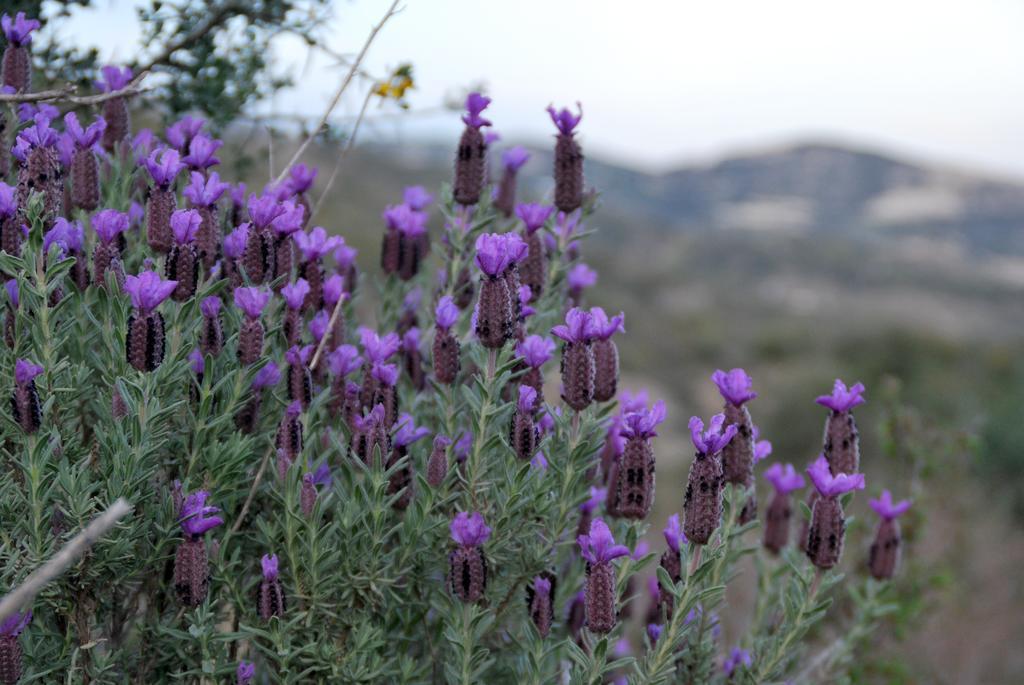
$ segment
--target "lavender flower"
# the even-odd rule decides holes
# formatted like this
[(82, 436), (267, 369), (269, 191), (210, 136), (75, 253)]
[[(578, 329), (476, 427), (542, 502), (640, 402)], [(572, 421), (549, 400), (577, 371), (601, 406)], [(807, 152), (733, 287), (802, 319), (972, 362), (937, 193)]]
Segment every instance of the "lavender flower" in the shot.
[(534, 410), (537, 403), (537, 390), (527, 385), (519, 385), (516, 409), (511, 418), (509, 429), (509, 443), (514, 453), (520, 460), (529, 461), (537, 451), (540, 440), (540, 433), (534, 421)]
[(215, 156), (218, 149), (224, 145), (222, 140), (213, 139), (202, 133), (198, 133), (189, 141), (188, 154), (181, 159), (190, 168), (197, 171), (205, 171), (210, 167), (219, 164), (220, 160)]
[(822, 455), (808, 468), (807, 472), (819, 495), (814, 502), (805, 545), (807, 555), (815, 566), (822, 570), (828, 570), (837, 564), (841, 556), (845, 531), (845, 517), (839, 495), (858, 489), (864, 489), (864, 476), (860, 474), (842, 474), (832, 476), (827, 459)]
[(42, 407), (34, 380), (38, 376), (44, 371), (42, 367), (23, 359), (18, 359), (15, 364), (15, 385), (11, 398), (11, 407), (14, 420), (26, 434), (33, 434), (41, 427)]
[(31, 42), (31, 33), (39, 29), (41, 25), (39, 21), (35, 19), (27, 19), (25, 12), (18, 12), (13, 19), (5, 13), (0, 20), (0, 25), (7, 40), (12, 45), (18, 47), (28, 46)]
[(239, 332), (239, 338), (237, 352), (240, 363), (247, 365), (253, 364), (261, 357), (264, 339), (264, 329), (258, 318), (271, 297), (271, 293), (268, 289), (255, 287), (242, 287), (234, 289), (234, 302), (246, 315)]
[(183, 152), (189, 148), (193, 138), (199, 134), (206, 122), (203, 119), (195, 118), (189, 115), (186, 115), (170, 126), (166, 132), (166, 137), (169, 143), (179, 151)]
[[(666, 526), (663, 530), (663, 535), (666, 542), (667, 548), (660, 558), (660, 566), (665, 569), (674, 583), (678, 583), (682, 576), (682, 565), (680, 553), (681, 547), (689, 541), (681, 528), (679, 514), (673, 514), (668, 518)], [(664, 605), (667, 619), (671, 619), (674, 609), (674, 595), (666, 588), (662, 588), (658, 580), (656, 596), (658, 604)]]
[(619, 372), (619, 357), (616, 344), (611, 338), (616, 332), (624, 332), (624, 314), (620, 313), (610, 319), (602, 308), (595, 307), (590, 309), (592, 320), (593, 343), (592, 347), (595, 365), (594, 400), (603, 402), (612, 400), (616, 394)]
[(610, 530), (602, 519), (594, 519), (591, 524), (589, 533), (578, 536), (577, 540), (582, 556), (587, 563), (585, 591), (585, 606), (586, 624), (594, 633), (605, 634), (612, 630), (617, 622), (615, 572), (611, 562), (615, 559), (629, 554), (629, 550), (625, 545), (616, 545)]
[(447, 450), (452, 443), (451, 439), (443, 435), (436, 435), (433, 441), (433, 447), (427, 462), (427, 472), (426, 477), (428, 484), (435, 488), (441, 487), (447, 475), (448, 467)]
[(224, 337), (221, 321), (220, 312), (223, 304), (218, 296), (210, 296), (203, 299), (200, 304), (200, 309), (203, 319), (200, 330), (200, 348), (205, 355), (218, 356), (223, 347)]
[(27, 19), (24, 12), (18, 12), (13, 19), (6, 12), (0, 19), (0, 24), (7, 39), (8, 45), (3, 54), (2, 71), (2, 84), (11, 88), (16, 92), (27, 92), (31, 87), (31, 63), (28, 48), (31, 42), (31, 33), (40, 27), (40, 22), (35, 19)]
[(554, 160), (555, 204), (560, 211), (568, 213), (573, 212), (581, 206), (583, 193), (583, 155), (580, 147), (574, 136), (574, 132), (582, 117), (582, 107), (577, 102), (578, 114), (574, 115), (566, 108), (556, 111), (552, 105), (546, 109), (559, 132), (556, 141)]
[(403, 197), (403, 203), (407, 205), (415, 211), (423, 211), (433, 202), (434, 198), (423, 186), (415, 185), (404, 188)]
[(765, 471), (764, 476), (774, 487), (775, 494), (766, 512), (765, 530), (763, 540), (764, 546), (770, 551), (777, 554), (788, 544), (792, 509), (790, 493), (803, 487), (805, 482), (802, 476), (796, 472), (792, 464), (783, 464), (777, 462)]
[[(7, 617), (0, 625), (0, 681), (7, 685), (13, 685), (20, 680), (22, 673), (22, 649), (18, 638), (32, 619), (32, 611), (16, 612)], [(7, 19), (6, 14), (3, 19)]]
[(863, 383), (857, 383), (848, 389), (840, 379), (836, 379), (832, 394), (817, 397), (816, 402), (831, 410), (826, 421), (823, 451), (833, 474), (854, 473), (859, 469), (859, 433), (851, 410), (866, 401), (863, 396), (865, 389)]
[(178, 175), (185, 167), (177, 150), (169, 148), (160, 148), (152, 151), (148, 157), (144, 160), (143, 164), (153, 180), (154, 184), (163, 189), (169, 188), (175, 181)]
[(879, 515), (880, 519), (870, 550), (868, 564), (869, 570), (873, 577), (879, 580), (885, 580), (893, 577), (900, 564), (902, 541), (898, 517), (908, 511), (912, 504), (910, 500), (904, 500), (894, 504), (890, 490), (884, 490), (879, 499), (869, 500), (869, 505)]
[(527, 606), (531, 620), (541, 637), (547, 637), (554, 621), (554, 604), (556, 580), (554, 574), (543, 572), (533, 578), (532, 582), (527, 585), (526, 594)]
[(655, 489), (655, 457), (649, 440), (656, 435), (656, 427), (666, 419), (666, 408), (663, 401), (659, 401), (649, 410), (645, 409), (625, 415), (620, 433), (626, 440), (622, 454), (615, 461), (609, 476), (609, 514), (634, 519), (641, 519), (647, 516), (653, 504)]
[(697, 452), (690, 468), (683, 506), (685, 535), (693, 544), (705, 545), (721, 521), (723, 476), (720, 452), (737, 433), (735, 424), (724, 428), (725, 416), (719, 413), (712, 418), (709, 427), (705, 430), (703, 421), (698, 417), (691, 417), (689, 424), (692, 439)]
[(487, 145), (479, 128), (485, 126), (491, 126), (491, 122), (481, 116), (482, 111), (490, 104), (491, 99), (478, 93), (470, 93), (466, 101), (467, 113), (462, 118), (466, 125), (459, 142), (456, 159), (453, 186), (453, 196), (456, 202), (465, 206), (475, 205), (478, 201), (484, 184)]
[(723, 662), (723, 671), (726, 677), (731, 679), (738, 668), (751, 668), (753, 661), (750, 652), (735, 646), (730, 653), (729, 657)]
[(255, 676), (255, 666), (252, 662), (244, 661), (245, 660), (239, 662), (236, 672), (236, 685), (251, 685), (252, 681)]
[(590, 405), (594, 397), (596, 368), (592, 344), (594, 333), (593, 319), (591, 313), (578, 308), (573, 308), (566, 315), (566, 322), (551, 329), (551, 333), (567, 343), (563, 346), (561, 371), (563, 388), (562, 393), (563, 400), (576, 411), (581, 411)]
[(487, 585), (487, 564), (480, 548), (490, 537), (492, 531), (485, 523), (482, 515), (478, 512), (459, 512), (452, 521), (450, 525), (451, 538), (459, 545), (449, 554), (449, 586), (453, 594), (463, 602), (476, 602), (482, 597)]
[(284, 615), (286, 603), (284, 593), (279, 577), (279, 564), (277, 555), (265, 555), (260, 559), (262, 575), (261, 581), (257, 591), (257, 611), (261, 620), (266, 621), (275, 616), (280, 617)]
[(220, 512), (220, 508), (206, 504), (211, 494), (207, 491), (201, 490), (185, 497), (178, 518), (186, 539), (179, 545), (176, 555), (174, 570), (174, 587), (179, 599), (183, 605), (191, 607), (200, 606), (208, 594), (209, 586), (209, 571), (207, 553), (204, 537), (205, 533), (224, 522), (222, 517), (215, 515)]
[(574, 306), (578, 306), (582, 298), (582, 294), (585, 289), (592, 287), (596, 284), (598, 277), (598, 273), (584, 263), (580, 262), (573, 266), (569, 271), (567, 275), (567, 281), (569, 292), (569, 297)]
[(137, 276), (129, 275), (125, 277), (124, 290), (129, 296), (135, 311), (129, 318), (126, 340), (126, 358), (132, 366), (141, 371), (154, 371), (163, 360), (165, 335), (163, 318), (155, 309), (173, 293), (178, 284), (173, 280), (165, 281), (152, 271), (143, 271)]
[(505, 151), (502, 156), (503, 175), (496, 191), (494, 206), (504, 213), (506, 217), (512, 216), (515, 205), (516, 185), (517, 173), (526, 163), (529, 159), (530, 155), (526, 149), (520, 146), (515, 146)]

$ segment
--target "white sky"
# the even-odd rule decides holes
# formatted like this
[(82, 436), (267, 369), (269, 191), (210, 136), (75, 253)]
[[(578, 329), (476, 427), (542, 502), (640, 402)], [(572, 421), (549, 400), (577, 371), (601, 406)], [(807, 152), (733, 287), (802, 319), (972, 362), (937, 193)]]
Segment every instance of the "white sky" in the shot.
[[(410, 99), (414, 110), (437, 108), (445, 94), (482, 81), (495, 101), (488, 113), (506, 142), (540, 142), (554, 130), (543, 109), (550, 103), (583, 102), (582, 141), (590, 154), (650, 169), (661, 169), (743, 150), (810, 138), (862, 144), (916, 157), (1024, 177), (1024, 3), (1019, 0), (860, 0), (851, 4), (824, 0), (435, 0), (405, 0), (405, 8), (379, 35), (365, 64), (376, 74), (407, 60), (414, 63), (418, 87)], [(66, 32), (73, 40), (98, 46), (111, 60), (133, 54), (137, 40), (132, 0), (99, 0), (96, 9), (78, 13)], [(337, 0), (331, 44), (337, 51), (354, 54), (390, 0)], [(280, 95), (272, 105), (275, 112), (320, 113), (342, 74), (316, 61), (305, 71), (298, 91)], [(372, 129), (373, 135), (454, 138), (462, 126), (455, 115), (447, 113), (388, 120)], [(306, 55), (298, 45), (284, 42), (278, 46), (278, 64), (303, 67)], [(355, 93), (339, 112), (354, 113), (360, 103)]]

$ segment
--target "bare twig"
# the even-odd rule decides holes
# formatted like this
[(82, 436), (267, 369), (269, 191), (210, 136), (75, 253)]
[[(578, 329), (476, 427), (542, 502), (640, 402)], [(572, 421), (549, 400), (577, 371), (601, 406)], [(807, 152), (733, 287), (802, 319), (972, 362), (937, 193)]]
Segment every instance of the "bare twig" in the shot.
[(343, 293), (338, 299), (332, 311), (327, 328), (316, 349), (313, 357), (310, 363), (310, 371), (315, 370), (319, 362), (327, 341), (334, 329), (337, 319), (340, 315), (345, 297)]
[(60, 575), (103, 535), (111, 529), (118, 521), (132, 510), (132, 506), (120, 497), (103, 513), (94, 519), (80, 532), (63, 546), (58, 553), (31, 574), (17, 587), (0, 600), (0, 623), (20, 608), (29, 604), (42, 588)]
[(330, 193), (332, 187), (335, 182), (344, 160), (353, 145), (368, 106), (374, 94), (373, 89), (369, 89), (363, 103), (352, 130), (346, 141), (345, 145), (339, 154), (332, 172), (327, 181), (327, 182), (310, 214), (310, 222), (318, 214)]
[(365, 42), (333, 97), (330, 103), (317, 124), (296, 151), (289, 162), (283, 168), (280, 174), (275, 180), (275, 184), (279, 183), (284, 180), (290, 168), (297, 162), (319, 132), (324, 127), (340, 100), (346, 89), (358, 71), (363, 60), (376, 36), (390, 18), (398, 12), (397, 8), (400, 0), (394, 0), (382, 19), (372, 28)]
[(167, 44), (163, 50), (147, 62), (137, 67), (138, 71), (148, 71), (158, 66), (169, 64), (171, 58), (175, 52), (191, 45), (201, 39), (227, 19), (231, 13), (246, 13), (247, 6), (240, 2), (227, 2), (215, 10), (195, 26), (191, 31), (172, 43)]
[(69, 84), (61, 88), (28, 93), (22, 93), (0, 94), (0, 102), (21, 103), (38, 102), (61, 101), (84, 106), (99, 104), (109, 100), (141, 93), (148, 90), (141, 87), (142, 80), (147, 76), (149, 72), (142, 72), (121, 90), (85, 96), (75, 96), (76, 86)]
[(267, 466), (271, 455), (274, 449), (272, 444), (266, 451), (264, 455), (249, 492), (241, 510), (237, 518), (230, 531), (231, 535), (238, 532), (248, 511)]

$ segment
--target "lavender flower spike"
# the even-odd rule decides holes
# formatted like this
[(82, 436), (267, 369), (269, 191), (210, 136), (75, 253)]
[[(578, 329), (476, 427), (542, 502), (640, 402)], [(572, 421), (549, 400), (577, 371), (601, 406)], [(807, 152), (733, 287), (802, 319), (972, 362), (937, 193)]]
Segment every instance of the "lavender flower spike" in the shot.
[(901, 516), (909, 510), (912, 504), (912, 500), (906, 499), (894, 504), (890, 490), (884, 490), (878, 499), (873, 499), (869, 500), (869, 506), (884, 520), (893, 520)]
[(807, 472), (812, 482), (822, 497), (834, 497), (855, 490), (862, 490), (865, 486), (865, 478), (863, 474), (847, 474), (843, 473), (833, 476), (830, 471), (827, 459), (822, 454), (807, 468)]
[(827, 407), (836, 412), (846, 412), (855, 407), (866, 402), (863, 396), (866, 387), (860, 382), (856, 383), (848, 389), (844, 382), (840, 379), (836, 379), (834, 385), (831, 395), (823, 395), (816, 398), (816, 403)]
[(857, 489), (864, 489), (864, 476), (860, 474), (841, 474), (833, 476), (826, 458), (823, 454), (806, 470), (820, 495), (814, 502), (805, 542), (805, 551), (810, 560), (818, 569), (827, 570), (838, 564), (842, 553), (845, 530), (845, 516), (839, 495)]
[(727, 373), (721, 370), (716, 370), (711, 378), (718, 388), (720, 393), (725, 400), (736, 407), (740, 407), (745, 403), (757, 397), (757, 393), (751, 389), (752, 379), (743, 368), (734, 368)]
[(5, 14), (0, 19), (0, 26), (2, 26), (3, 32), (10, 44), (19, 47), (26, 46), (31, 43), (31, 33), (39, 29), (41, 25), (39, 21), (35, 19), (27, 19), (25, 12), (18, 12), (13, 19), (9, 15)]
[(862, 383), (857, 383), (848, 389), (840, 379), (836, 379), (832, 394), (818, 397), (816, 402), (830, 409), (824, 430), (823, 451), (833, 474), (846, 473), (856, 473), (859, 469), (859, 433), (851, 409), (865, 402), (863, 395), (865, 389)]
[(22, 673), (22, 649), (18, 637), (32, 619), (32, 612), (28, 611), (24, 613), (16, 612), (5, 619), (0, 625), (0, 682), (13, 685), (21, 679)]
[(911, 506), (911, 500), (904, 500), (898, 503), (893, 503), (890, 491), (885, 489), (878, 500), (870, 500), (869, 504), (881, 519), (877, 528), (875, 538), (870, 548), (868, 564), (869, 570), (873, 577), (879, 580), (891, 579), (895, 574), (900, 562), (902, 542), (900, 526), (897, 518), (906, 512)]
[(488, 97), (476, 92), (468, 94), (465, 105), (467, 113), (462, 116), (462, 120), (467, 126), (479, 129), (484, 126), (488, 126), (492, 125), (490, 121), (480, 116), (484, 109), (488, 107), (492, 100)]
[(140, 314), (145, 314), (151, 312), (171, 295), (177, 285), (177, 281), (161, 279), (159, 275), (151, 271), (143, 271), (137, 276), (129, 275), (125, 277), (124, 291), (129, 294), (132, 304)]
[(239, 662), (236, 672), (236, 685), (251, 685), (252, 681), (255, 676), (255, 664), (244, 660)]
[(793, 510), (790, 493), (804, 486), (804, 479), (794, 468), (791, 464), (782, 464), (777, 462), (767, 469), (764, 476), (774, 487), (775, 493), (766, 511), (763, 540), (764, 547), (773, 553), (778, 554), (788, 544), (790, 535), (790, 522)]
[(601, 519), (596, 519), (592, 521), (589, 534), (577, 536), (577, 543), (581, 550), (581, 556), (587, 561), (592, 564), (606, 563), (623, 556), (627, 556), (630, 552), (629, 548), (624, 545), (617, 545), (607, 524)]
[(583, 155), (579, 144), (574, 137), (574, 131), (582, 117), (582, 108), (578, 105), (580, 113), (574, 116), (567, 108), (557, 111), (550, 105), (547, 110), (558, 130), (554, 159), (555, 205), (559, 210), (568, 214), (579, 208), (582, 204), (584, 183), (583, 172)]
[(465, 206), (475, 205), (479, 200), (484, 183), (487, 145), (483, 136), (479, 129), (483, 126), (489, 126), (491, 122), (481, 116), (482, 111), (489, 105), (490, 99), (477, 93), (471, 93), (467, 98), (466, 104), (467, 114), (462, 117), (466, 126), (461, 136), (457, 151), (454, 173), (453, 197), (458, 204)]
[(271, 297), (271, 293), (269, 289), (256, 287), (241, 287), (234, 290), (234, 303), (238, 307), (251, 319), (258, 318)]
[(617, 620), (615, 570), (610, 562), (616, 558), (626, 556), (631, 552), (625, 545), (616, 545), (611, 532), (603, 520), (596, 519), (591, 522), (589, 533), (577, 537), (577, 542), (581, 549), (581, 554), (587, 562), (587, 572), (585, 584), (585, 611), (586, 623), (590, 630), (599, 634), (606, 634), (613, 629)]
[(764, 478), (770, 482), (777, 493), (786, 494), (805, 486), (805, 480), (795, 469), (791, 464), (784, 464), (776, 462), (764, 472)]
[(725, 418), (724, 414), (716, 414), (712, 418), (706, 430), (702, 419), (695, 416), (690, 419), (688, 426), (690, 430), (693, 444), (700, 453), (710, 455), (720, 452), (724, 446), (728, 444), (737, 432), (737, 427), (731, 424), (723, 429)]
[(44, 368), (25, 359), (17, 359), (15, 366), (15, 379), (17, 384), (22, 385), (26, 385), (39, 375), (43, 373)]
[(224, 523), (223, 518), (215, 515), (221, 511), (218, 507), (205, 504), (211, 495), (208, 491), (200, 490), (188, 496), (183, 503), (179, 518), (180, 524), (185, 534), (193, 538), (201, 536), (213, 528)]
[(450, 533), (453, 540), (460, 545), (471, 547), (477, 547), (485, 543), (491, 537), (492, 529), (486, 525), (482, 515), (478, 512), (469, 513), (460, 511), (450, 523)]
[(666, 527), (662, 530), (667, 546), (677, 554), (680, 550), (682, 545), (687, 543), (687, 539), (681, 528), (680, 519), (679, 514), (673, 514), (668, 518)]

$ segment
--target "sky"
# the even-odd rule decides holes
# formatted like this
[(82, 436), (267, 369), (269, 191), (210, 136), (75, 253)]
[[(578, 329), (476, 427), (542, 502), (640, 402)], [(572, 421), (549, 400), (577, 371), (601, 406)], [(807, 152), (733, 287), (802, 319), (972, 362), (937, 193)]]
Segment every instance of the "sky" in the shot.
[[(414, 63), (417, 84), (407, 116), (372, 108), (366, 135), (387, 139), (455, 139), (462, 125), (454, 112), (439, 111), (443, 101), (479, 83), (494, 100), (488, 113), (506, 142), (541, 143), (554, 132), (544, 107), (584, 104), (580, 138), (588, 154), (651, 172), (800, 141), (832, 141), (886, 151), (913, 159), (1024, 179), (1024, 38), (1024, 3), (1019, 0), (860, 0), (854, 4), (813, 0), (511, 0), (405, 0), (403, 11), (388, 22), (371, 47), (365, 66), (378, 75), (405, 61)], [(309, 59), (299, 42), (284, 39), (275, 46), (275, 63), (299, 76), (300, 85), (261, 107), (266, 112), (315, 116), (323, 111), (344, 72), (324, 58)], [(132, 0), (97, 0), (93, 9), (78, 11), (62, 33), (78, 43), (98, 45), (104, 57), (113, 61), (133, 55), (138, 42)], [(336, 0), (328, 44), (339, 53), (355, 54), (391, 0)], [(350, 118), (362, 103), (359, 92), (351, 92), (336, 112)]]

